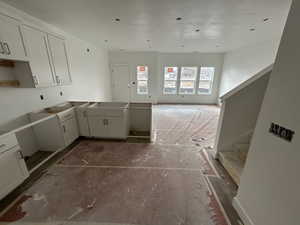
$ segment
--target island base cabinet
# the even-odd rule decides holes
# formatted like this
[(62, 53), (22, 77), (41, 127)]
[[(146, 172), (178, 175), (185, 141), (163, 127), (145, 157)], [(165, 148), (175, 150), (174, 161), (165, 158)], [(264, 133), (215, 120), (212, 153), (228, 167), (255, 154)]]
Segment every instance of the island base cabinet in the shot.
[(88, 117), (88, 119), (91, 135), (93, 137), (101, 138), (114, 139), (126, 139), (128, 136), (129, 129), (128, 128), (128, 120), (123, 118), (114, 118), (100, 117), (94, 116), (96, 117)]
[(26, 165), (21, 152), (19, 146), (16, 146), (16, 147), (0, 153), (0, 181), (1, 179), (0, 186), (0, 200), (8, 194), (23, 182), (29, 175)]

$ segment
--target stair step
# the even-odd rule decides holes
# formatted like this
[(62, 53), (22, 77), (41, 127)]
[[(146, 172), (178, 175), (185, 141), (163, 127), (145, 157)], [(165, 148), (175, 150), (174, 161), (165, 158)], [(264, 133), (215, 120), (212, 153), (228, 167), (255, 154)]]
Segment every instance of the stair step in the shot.
[(236, 143), (238, 144), (234, 144), (235, 148), (239, 151), (248, 152), (250, 147), (250, 144), (248, 143)]
[(240, 181), (240, 178), (243, 171), (243, 169), (245, 165), (245, 161), (241, 159), (243, 157), (239, 154), (242, 154), (238, 151), (230, 151), (228, 152), (220, 152), (219, 155), (219, 159), (221, 163), (227, 171), (237, 185), (239, 185)]

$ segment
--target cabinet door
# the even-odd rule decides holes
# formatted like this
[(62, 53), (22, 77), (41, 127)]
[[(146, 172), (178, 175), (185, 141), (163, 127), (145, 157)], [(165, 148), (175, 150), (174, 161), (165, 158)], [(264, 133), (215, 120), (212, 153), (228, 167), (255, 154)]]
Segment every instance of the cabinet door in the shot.
[(87, 115), (86, 108), (77, 108), (76, 111), (77, 118), (79, 131), (80, 136), (89, 137), (90, 135), (90, 129), (89, 127)]
[(77, 124), (77, 122), (75, 118), (74, 118), (67, 120), (63, 122), (62, 123), (62, 127), (63, 129), (65, 142), (66, 146), (70, 145), (71, 143), (79, 137), (78, 129)]
[(108, 138), (108, 120), (102, 117), (100, 117), (94, 116), (96, 117), (89, 116), (88, 119), (90, 129), (90, 133), (92, 137)]
[(61, 39), (51, 35), (48, 35), (48, 37), (50, 49), (55, 76), (57, 84), (62, 85), (64, 85), (71, 84), (71, 80), (69, 68), (67, 55), (65, 41)]
[(119, 118), (115, 117), (117, 118), (109, 118), (108, 121), (108, 134), (109, 138), (126, 139), (128, 135), (127, 133), (127, 129), (125, 120), (123, 118)]
[(18, 21), (1, 15), (0, 16), (0, 57), (4, 59), (25, 60), (26, 56), (19, 25)]
[(29, 58), (31, 70), (34, 82), (36, 87), (48, 87), (56, 85), (56, 83), (52, 71), (50, 57), (48, 49), (47, 39), (47, 35), (40, 31), (33, 28), (27, 26), (23, 26), (22, 29), (24, 37), (25, 45)]
[(8, 150), (4, 152), (0, 153), (0, 181), (1, 179), (0, 186), (0, 199), (1, 199), (23, 182), (29, 175), (23, 158), (18, 146), (16, 147)]

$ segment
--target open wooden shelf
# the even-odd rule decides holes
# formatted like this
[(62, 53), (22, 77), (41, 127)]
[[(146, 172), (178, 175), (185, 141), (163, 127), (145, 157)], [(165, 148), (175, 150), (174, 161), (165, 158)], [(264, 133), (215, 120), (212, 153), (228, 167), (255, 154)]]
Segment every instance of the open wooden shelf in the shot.
[(0, 66), (2, 67), (6, 67), (13, 68), (15, 66), (14, 61), (8, 60), (0, 60)]
[(18, 87), (20, 86), (20, 82), (17, 80), (0, 80), (0, 87)]

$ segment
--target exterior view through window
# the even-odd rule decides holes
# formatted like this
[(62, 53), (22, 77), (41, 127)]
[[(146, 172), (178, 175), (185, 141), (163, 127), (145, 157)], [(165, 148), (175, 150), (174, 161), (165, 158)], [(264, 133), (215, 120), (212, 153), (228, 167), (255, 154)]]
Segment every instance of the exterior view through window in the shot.
[(181, 69), (180, 84), (179, 93), (182, 94), (195, 94), (195, 87), (197, 78), (197, 74), (198, 68), (196, 67), (182, 67)]
[(178, 71), (178, 67), (165, 67), (164, 70), (164, 84), (163, 93), (166, 94), (177, 94), (177, 83)]
[(199, 84), (198, 89), (198, 94), (211, 94), (213, 81), (215, 69), (214, 67), (201, 67), (200, 72)]
[(148, 94), (148, 67), (146, 66), (137, 66), (137, 94), (144, 95)]

